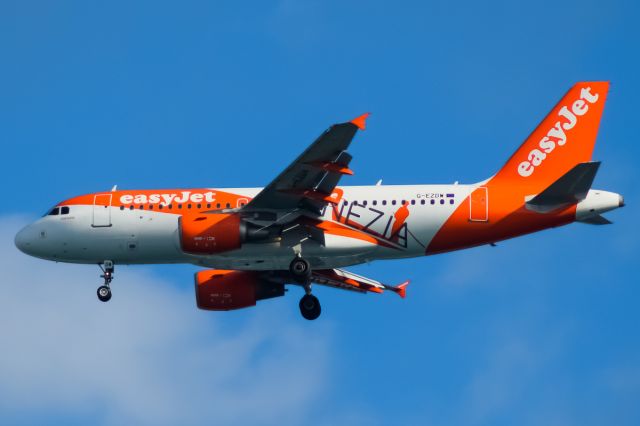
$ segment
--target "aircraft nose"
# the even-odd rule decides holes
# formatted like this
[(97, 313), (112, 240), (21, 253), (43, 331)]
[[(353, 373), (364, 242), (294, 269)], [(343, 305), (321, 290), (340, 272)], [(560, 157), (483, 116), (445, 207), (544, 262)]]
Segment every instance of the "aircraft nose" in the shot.
[(33, 248), (34, 240), (34, 231), (32, 225), (28, 225), (17, 233), (15, 237), (14, 242), (17, 248), (21, 251), (26, 254), (31, 254)]

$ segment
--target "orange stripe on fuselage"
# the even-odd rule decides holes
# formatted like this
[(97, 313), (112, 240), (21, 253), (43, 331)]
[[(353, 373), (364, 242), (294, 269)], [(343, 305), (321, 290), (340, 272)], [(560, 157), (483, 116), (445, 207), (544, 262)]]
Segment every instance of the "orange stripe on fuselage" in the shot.
[(170, 214), (176, 214), (186, 216), (199, 214), (204, 211), (239, 207), (252, 199), (248, 197), (213, 189), (168, 189), (119, 191), (95, 193), (78, 196), (64, 201), (60, 205), (93, 205), (95, 196), (101, 194), (112, 195), (111, 207), (119, 207), (139, 209), (154, 211)]

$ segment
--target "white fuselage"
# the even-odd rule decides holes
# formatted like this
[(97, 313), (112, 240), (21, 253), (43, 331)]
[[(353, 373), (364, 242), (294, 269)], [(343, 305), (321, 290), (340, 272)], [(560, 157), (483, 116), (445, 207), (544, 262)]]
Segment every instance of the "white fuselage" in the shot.
[[(161, 210), (144, 208), (133, 203), (134, 197), (121, 192), (92, 194), (78, 198), (92, 200), (109, 199), (108, 206), (75, 201), (63, 208), (65, 201), (59, 205), (60, 211), (67, 209), (67, 214), (46, 215), (23, 229), (16, 237), (16, 245), (27, 254), (54, 261), (99, 264), (107, 260), (120, 264), (188, 263), (218, 269), (253, 270), (286, 270), (294, 256), (303, 255), (314, 269), (338, 268), (375, 260), (414, 257), (480, 245), (579, 220), (583, 221), (623, 205), (622, 199), (618, 194), (592, 189), (586, 198), (572, 208), (554, 213), (535, 213), (523, 208), (527, 197), (522, 197), (521, 206), (512, 211), (500, 208), (501, 197), (513, 198), (508, 190), (489, 192), (483, 182), (471, 185), (344, 186), (336, 189), (343, 194), (338, 205), (328, 205), (316, 220), (322, 223), (322, 241), (311, 237), (308, 229), (298, 225), (287, 226), (287, 215), (278, 218), (284, 228), (277, 239), (242, 243), (238, 248), (213, 254), (195, 254), (187, 252), (182, 245), (180, 221), (184, 213), (193, 216), (211, 214), (206, 204), (167, 205)], [(233, 193), (238, 205), (229, 205), (230, 211), (235, 211), (260, 192), (260, 188), (234, 188), (230, 189), (202, 189), (202, 194)], [(190, 193), (182, 190), (165, 190), (166, 197)], [(118, 199), (131, 203), (125, 206), (117, 203)]]
[[(79, 263), (99, 263), (107, 259), (119, 264), (190, 263), (214, 268), (255, 270), (286, 269), (295, 253), (300, 252), (316, 267), (341, 267), (379, 259), (411, 257), (424, 255), (427, 246), (437, 231), (452, 213), (477, 185), (413, 185), (409, 186), (363, 186), (341, 187), (344, 192), (341, 203), (334, 208), (339, 215), (336, 221), (332, 207), (325, 209), (322, 219), (329, 222), (356, 222), (382, 238), (389, 237), (398, 219), (394, 215), (405, 201), (409, 214), (406, 220), (406, 232), (402, 231), (397, 241), (391, 243), (394, 249), (367, 241), (339, 235), (327, 234), (323, 245), (312, 239), (301, 242), (296, 228), (286, 232), (280, 242), (246, 243), (239, 249), (213, 255), (195, 255), (186, 253), (181, 249), (179, 223), (180, 211), (146, 210), (88, 205), (71, 205), (68, 214), (47, 215), (25, 228), (16, 240), (30, 241), (29, 254), (56, 261)], [(235, 188), (220, 190), (252, 199), (261, 188)], [(98, 226), (93, 226), (96, 220), (104, 221)]]

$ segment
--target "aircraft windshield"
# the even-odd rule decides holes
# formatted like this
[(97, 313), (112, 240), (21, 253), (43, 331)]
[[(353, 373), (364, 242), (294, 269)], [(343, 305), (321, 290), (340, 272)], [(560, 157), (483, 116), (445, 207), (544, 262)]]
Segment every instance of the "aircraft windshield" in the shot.
[(60, 211), (60, 209), (59, 207), (55, 207), (51, 209), (43, 216), (54, 215), (59, 215)]

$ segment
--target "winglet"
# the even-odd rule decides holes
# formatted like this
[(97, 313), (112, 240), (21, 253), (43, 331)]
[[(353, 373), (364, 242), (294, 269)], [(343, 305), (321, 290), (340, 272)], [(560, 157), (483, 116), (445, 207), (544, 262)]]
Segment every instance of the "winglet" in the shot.
[(349, 122), (355, 125), (361, 130), (365, 130), (366, 126), (366, 121), (370, 113), (366, 113), (354, 119)]
[(405, 282), (394, 287), (394, 291), (402, 298), (404, 299), (406, 296), (406, 288), (409, 284), (410, 282), (409, 280), (405, 281)]

